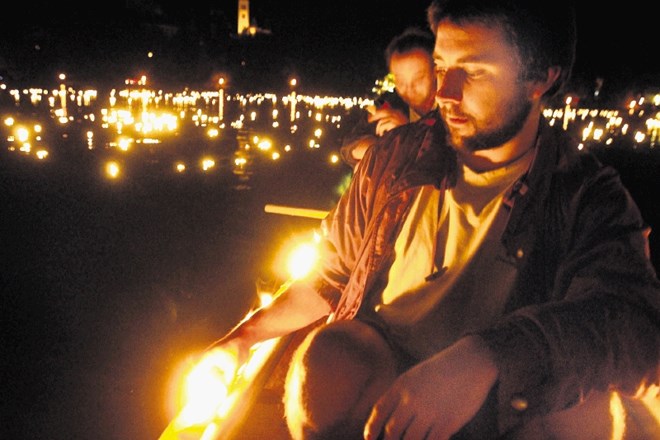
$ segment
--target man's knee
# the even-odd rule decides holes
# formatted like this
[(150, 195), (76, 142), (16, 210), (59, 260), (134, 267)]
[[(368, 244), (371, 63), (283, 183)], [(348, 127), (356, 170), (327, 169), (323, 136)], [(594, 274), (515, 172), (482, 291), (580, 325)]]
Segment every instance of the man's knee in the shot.
[(389, 364), (394, 362), (392, 352), (384, 338), (372, 327), (359, 321), (341, 321), (321, 327), (308, 335), (305, 356), (301, 359), (309, 368), (319, 368), (324, 371), (335, 366), (342, 367), (346, 366), (367, 367), (379, 369), (380, 365), (374, 365), (374, 360), (378, 359)]
[(294, 438), (314, 438), (314, 435), (304, 435), (303, 431), (318, 433), (317, 438), (325, 437), (320, 434), (330, 429), (349, 428), (360, 432), (372, 406), (394, 379), (396, 375), (396, 367), (393, 355), (388, 345), (379, 333), (372, 328), (358, 321), (340, 321), (320, 328), (310, 333), (297, 350), (292, 359), (285, 388), (285, 407), (288, 425)]

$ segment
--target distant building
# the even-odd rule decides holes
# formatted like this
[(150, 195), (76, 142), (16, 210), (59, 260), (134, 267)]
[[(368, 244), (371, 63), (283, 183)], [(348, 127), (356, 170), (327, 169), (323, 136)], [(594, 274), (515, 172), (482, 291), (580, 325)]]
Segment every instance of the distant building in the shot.
[(252, 22), (250, 18), (249, 5), (249, 0), (238, 0), (237, 36), (254, 36), (258, 34), (263, 34), (270, 35), (271, 31), (268, 29), (264, 29), (257, 26), (256, 22)]
[(250, 0), (238, 0), (238, 10), (237, 33), (239, 36), (245, 33), (249, 33), (250, 27), (249, 1)]

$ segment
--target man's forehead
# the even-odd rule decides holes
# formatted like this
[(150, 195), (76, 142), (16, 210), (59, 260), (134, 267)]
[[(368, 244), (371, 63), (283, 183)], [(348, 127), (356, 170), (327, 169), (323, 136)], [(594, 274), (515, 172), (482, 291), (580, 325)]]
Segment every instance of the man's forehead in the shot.
[(458, 24), (447, 21), (442, 21), (437, 28), (436, 35), (436, 40), (434, 50), (434, 59), (443, 59), (449, 54), (455, 55), (460, 53), (462, 57), (468, 57), (475, 60), (486, 59), (507, 53), (510, 55), (512, 49), (515, 50), (510, 44), (502, 28), (477, 22), (473, 22)]

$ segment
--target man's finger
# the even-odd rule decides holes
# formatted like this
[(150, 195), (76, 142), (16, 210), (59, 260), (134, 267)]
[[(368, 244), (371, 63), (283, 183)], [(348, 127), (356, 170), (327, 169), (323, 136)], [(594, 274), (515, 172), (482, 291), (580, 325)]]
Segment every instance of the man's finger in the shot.
[(365, 425), (364, 436), (365, 440), (375, 440), (380, 438), (379, 436), (383, 430), (386, 422), (394, 410), (394, 406), (388, 407), (387, 399), (385, 402), (378, 401), (371, 412), (370, 416)]

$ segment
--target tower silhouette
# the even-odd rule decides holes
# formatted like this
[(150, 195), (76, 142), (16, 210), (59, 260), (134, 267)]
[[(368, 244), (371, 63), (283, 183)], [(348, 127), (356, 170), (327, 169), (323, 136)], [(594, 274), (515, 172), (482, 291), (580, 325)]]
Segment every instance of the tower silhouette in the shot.
[(238, 0), (238, 9), (237, 30), (237, 34), (241, 35), (244, 33), (248, 33), (250, 29), (249, 3), (249, 0)]

